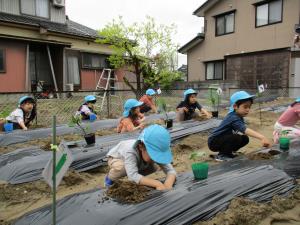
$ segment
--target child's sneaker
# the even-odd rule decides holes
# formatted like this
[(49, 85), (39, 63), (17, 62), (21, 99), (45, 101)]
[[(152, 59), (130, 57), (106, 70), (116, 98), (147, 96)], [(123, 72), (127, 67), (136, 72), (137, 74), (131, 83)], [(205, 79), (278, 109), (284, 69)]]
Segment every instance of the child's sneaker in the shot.
[(215, 160), (220, 162), (225, 161), (229, 161), (233, 159), (234, 158), (230, 156), (232, 155), (218, 154), (215, 158)]
[(106, 174), (104, 182), (104, 186), (108, 188), (109, 187), (113, 184), (113, 182)]

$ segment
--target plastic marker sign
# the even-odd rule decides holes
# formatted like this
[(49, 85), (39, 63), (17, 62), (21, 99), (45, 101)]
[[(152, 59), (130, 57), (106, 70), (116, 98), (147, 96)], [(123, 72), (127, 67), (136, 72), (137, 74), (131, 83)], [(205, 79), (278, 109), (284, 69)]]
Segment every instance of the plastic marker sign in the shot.
[(265, 88), (263, 84), (262, 84), (258, 86), (258, 91), (259, 93), (263, 93), (265, 90)]
[[(73, 157), (71, 152), (69, 150), (65, 142), (62, 141), (60, 145), (58, 147), (56, 151), (56, 163), (55, 172), (56, 184), (56, 188), (58, 187), (63, 177), (66, 173), (67, 172), (69, 167), (73, 161)], [(42, 175), (45, 180), (52, 189), (53, 187), (53, 183), (52, 178), (53, 180), (52, 163), (53, 165), (52, 158), (48, 161), (48, 162), (42, 173)]]
[(161, 89), (159, 89), (161, 88), (157, 89), (157, 94), (160, 95), (161, 93)]
[(218, 88), (217, 91), (216, 91), (219, 96), (222, 94), (222, 89), (220, 88)]

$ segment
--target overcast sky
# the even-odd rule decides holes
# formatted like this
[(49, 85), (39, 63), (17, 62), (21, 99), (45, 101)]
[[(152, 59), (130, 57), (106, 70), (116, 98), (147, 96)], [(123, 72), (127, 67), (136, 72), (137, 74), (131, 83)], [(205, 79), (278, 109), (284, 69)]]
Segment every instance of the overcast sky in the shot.
[[(197, 33), (201, 32), (201, 27), (203, 26), (203, 22), (202, 18), (192, 15), (193, 11), (205, 2), (205, 0), (125, 0), (110, 0), (106, 1), (96, 0), (66, 0), (66, 12), (70, 19), (92, 28), (95, 29), (101, 29), (114, 18), (117, 18), (119, 15), (123, 17), (124, 22), (128, 25), (132, 24), (134, 22), (142, 22), (145, 18), (146, 14), (155, 18), (156, 22), (160, 24), (171, 25), (173, 22), (177, 27), (177, 33), (173, 40), (181, 46), (183, 45), (196, 36)], [(179, 54), (179, 67), (182, 63), (186, 64), (186, 56)]]

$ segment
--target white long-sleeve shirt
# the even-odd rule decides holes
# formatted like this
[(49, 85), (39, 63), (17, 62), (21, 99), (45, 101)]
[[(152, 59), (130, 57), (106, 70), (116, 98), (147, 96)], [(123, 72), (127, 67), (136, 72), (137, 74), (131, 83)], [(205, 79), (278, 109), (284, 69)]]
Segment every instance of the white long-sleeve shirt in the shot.
[[(146, 169), (153, 166), (153, 164), (150, 164), (143, 161), (137, 149), (136, 148), (136, 144), (137, 140), (132, 139), (130, 140), (122, 141), (108, 152), (107, 155), (114, 158), (123, 160), (125, 165), (125, 169), (127, 174), (128, 179), (133, 181), (137, 183), (139, 183), (142, 177), (143, 177), (142, 172), (148, 170)], [(162, 169), (165, 174), (173, 174), (177, 175), (175, 170), (171, 164), (156, 164)]]

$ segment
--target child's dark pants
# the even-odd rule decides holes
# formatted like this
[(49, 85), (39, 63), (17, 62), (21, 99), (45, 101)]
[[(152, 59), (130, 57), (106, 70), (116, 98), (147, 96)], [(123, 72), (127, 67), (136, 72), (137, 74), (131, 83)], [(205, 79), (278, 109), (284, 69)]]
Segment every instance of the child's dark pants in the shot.
[(247, 135), (231, 134), (230, 135), (226, 135), (217, 137), (214, 138), (209, 145), (210, 150), (217, 152), (219, 152), (219, 154), (223, 154), (228, 155), (232, 154), (232, 152), (235, 152), (249, 143), (249, 138)]

